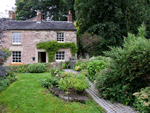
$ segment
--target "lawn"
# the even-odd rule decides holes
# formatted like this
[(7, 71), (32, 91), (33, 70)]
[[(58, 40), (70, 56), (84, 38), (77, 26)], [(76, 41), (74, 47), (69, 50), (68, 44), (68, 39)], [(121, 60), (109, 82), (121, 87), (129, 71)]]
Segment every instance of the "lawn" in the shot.
[(97, 104), (92, 101), (88, 101), (84, 104), (77, 102), (67, 102), (62, 100), (57, 97), (56, 97), (49, 93), (46, 89), (41, 86), (40, 79), (46, 78), (49, 73), (43, 73), (35, 74), (37, 73), (30, 74), (32, 73), (28, 73), (26, 74), (18, 74), (18, 80), (10, 85), (6, 90), (0, 93), (0, 113), (102, 113), (102, 109)]

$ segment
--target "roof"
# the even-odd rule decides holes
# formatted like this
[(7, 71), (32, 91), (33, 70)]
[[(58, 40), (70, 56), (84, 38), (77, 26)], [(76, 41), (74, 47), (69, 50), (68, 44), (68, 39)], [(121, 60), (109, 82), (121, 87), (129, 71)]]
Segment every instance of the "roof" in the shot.
[(37, 23), (36, 21), (24, 21), (10, 20), (11, 23), (8, 29), (9, 30), (70, 30), (75, 31), (77, 30), (75, 26), (72, 22), (64, 21), (41, 21), (41, 23)]

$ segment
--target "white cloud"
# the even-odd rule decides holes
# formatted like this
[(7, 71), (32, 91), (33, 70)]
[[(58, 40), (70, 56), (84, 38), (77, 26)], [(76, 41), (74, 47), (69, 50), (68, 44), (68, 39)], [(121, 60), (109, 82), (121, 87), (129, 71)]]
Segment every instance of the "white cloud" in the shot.
[(8, 12), (5, 11), (12, 10), (12, 7), (15, 7), (15, 0), (0, 0), (0, 18), (1, 16), (8, 17)]

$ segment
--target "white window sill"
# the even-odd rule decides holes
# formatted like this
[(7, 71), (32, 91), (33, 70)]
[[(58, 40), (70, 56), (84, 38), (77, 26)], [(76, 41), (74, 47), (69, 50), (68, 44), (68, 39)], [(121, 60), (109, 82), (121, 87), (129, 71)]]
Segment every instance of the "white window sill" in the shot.
[(54, 60), (57, 62), (65, 62), (65, 60)]
[(21, 46), (21, 43), (11, 43), (17, 45), (18, 44), (19, 45), (20, 44)]
[(59, 43), (64, 43), (66, 41), (56, 41)]

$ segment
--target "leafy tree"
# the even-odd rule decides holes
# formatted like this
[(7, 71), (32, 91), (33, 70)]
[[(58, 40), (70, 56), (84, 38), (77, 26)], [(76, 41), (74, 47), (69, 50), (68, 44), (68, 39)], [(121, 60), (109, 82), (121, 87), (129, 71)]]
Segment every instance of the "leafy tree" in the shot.
[[(121, 46), (123, 42), (123, 36), (127, 36), (127, 32), (137, 33), (137, 27), (141, 25), (143, 21), (148, 25), (149, 25), (150, 14), (149, 5), (149, 0), (145, 1), (146, 0), (112, 0), (75, 0), (75, 5), (77, 26), (79, 27), (78, 31), (78, 35), (80, 39), (82, 36), (80, 36), (86, 32), (90, 33), (92, 35), (97, 35), (99, 40), (104, 40), (99, 44), (95, 44), (96, 49), (95, 50), (92, 55), (97, 55), (101, 54), (97, 51), (109, 50), (108, 46)], [(81, 51), (87, 51), (89, 50), (84, 50), (83, 45), (84, 47), (83, 42), (78, 41), (82, 47), (78, 47), (82, 49)], [(148, 31), (149, 33), (149, 29), (148, 27)]]
[(45, 18), (49, 17), (52, 19), (50, 20), (56, 20), (54, 21), (61, 20), (67, 20), (67, 19), (64, 15), (68, 13), (65, 2), (62, 0), (25, 0), (27, 1), (23, 0), (22, 1), (18, 1), (16, 4), (17, 6), (16, 15), (17, 13), (16, 19), (19, 20), (25, 20), (36, 16), (36, 10), (40, 10), (43, 16), (43, 19), (47, 19)]

